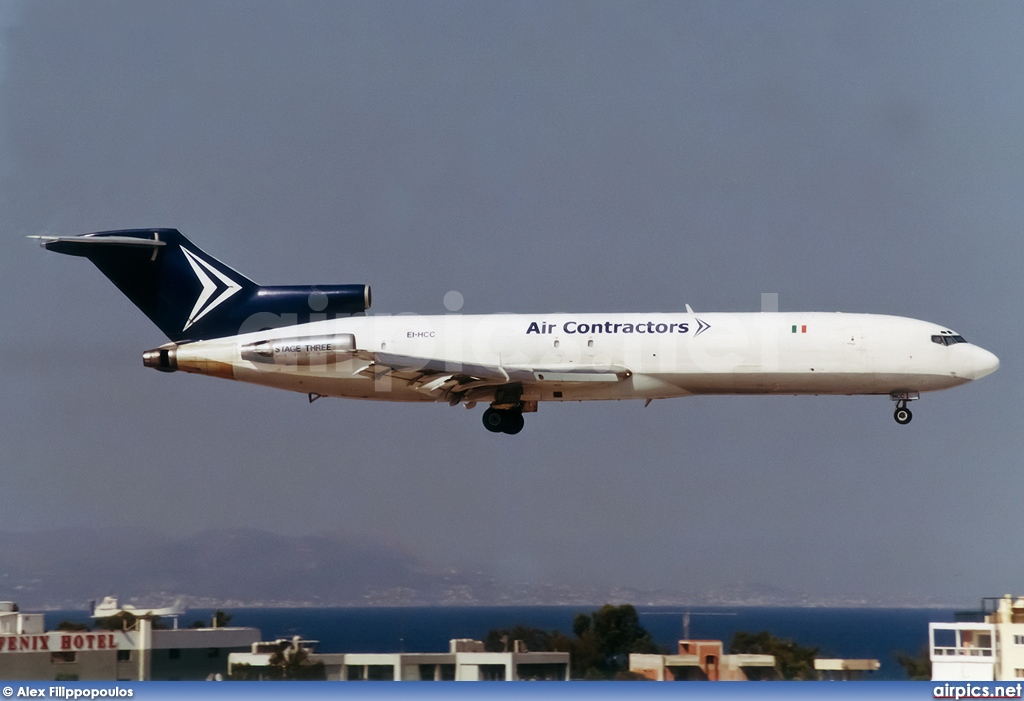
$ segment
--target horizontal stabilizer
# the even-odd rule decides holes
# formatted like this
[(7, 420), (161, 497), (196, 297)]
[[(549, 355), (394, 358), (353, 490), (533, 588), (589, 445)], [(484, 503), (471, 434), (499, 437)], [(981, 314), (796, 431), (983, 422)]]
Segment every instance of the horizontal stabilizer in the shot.
[(319, 285), (261, 286), (201, 250), (175, 229), (157, 228), (97, 232), (80, 236), (32, 236), (47, 250), (88, 259), (105, 275), (175, 343), (224, 337), (261, 329), (296, 325), (312, 321), (364, 312), (370, 305), (370, 289), (364, 285)]
[(49, 250), (70, 255), (88, 256), (96, 251), (97, 247), (145, 247), (152, 248), (165, 246), (167, 242), (157, 239), (122, 236), (94, 237), (90, 236), (40, 236), (29, 236), (28, 238), (39, 240), (42, 247)]

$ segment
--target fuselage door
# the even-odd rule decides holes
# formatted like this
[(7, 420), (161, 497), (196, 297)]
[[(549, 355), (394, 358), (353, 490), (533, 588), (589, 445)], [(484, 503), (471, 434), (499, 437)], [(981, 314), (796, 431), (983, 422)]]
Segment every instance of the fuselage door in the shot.
[(844, 330), (843, 345), (843, 360), (844, 368), (850, 371), (855, 372), (864, 371), (867, 367), (867, 350), (864, 341), (863, 333), (861, 327), (852, 327)]

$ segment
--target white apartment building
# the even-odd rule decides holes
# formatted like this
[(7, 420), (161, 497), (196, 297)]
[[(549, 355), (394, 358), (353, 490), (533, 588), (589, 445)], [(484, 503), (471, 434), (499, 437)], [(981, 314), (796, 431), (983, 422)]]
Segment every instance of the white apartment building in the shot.
[(983, 611), (979, 616), (984, 622), (929, 623), (929, 653), (932, 666), (932, 679), (936, 681), (1007, 681), (1024, 679), (1024, 596), (1014, 600), (1009, 594), (999, 599), (986, 599), (995, 603), (991, 611)]
[(301, 648), (308, 654), (309, 661), (323, 663), (326, 681), (523, 681), (528, 680), (567, 681), (570, 677), (570, 656), (568, 652), (527, 652), (518, 640), (510, 652), (486, 652), (482, 641), (467, 639), (453, 639), (448, 653), (317, 653), (313, 651), (314, 641), (296, 639), (254, 643), (250, 652), (232, 652), (228, 659), (229, 674), (238, 665), (248, 665), (255, 673), (252, 678), (259, 678), (259, 670), (268, 666), (274, 653), (293, 654)]
[(131, 629), (123, 630), (45, 630), (44, 613), (21, 613), (13, 602), (0, 602), (0, 680), (113, 681), (180, 680), (202, 680), (212, 675), (226, 674), (229, 653), (248, 650), (261, 636), (259, 629), (237, 627), (172, 629), (154, 629), (152, 620), (139, 618)]

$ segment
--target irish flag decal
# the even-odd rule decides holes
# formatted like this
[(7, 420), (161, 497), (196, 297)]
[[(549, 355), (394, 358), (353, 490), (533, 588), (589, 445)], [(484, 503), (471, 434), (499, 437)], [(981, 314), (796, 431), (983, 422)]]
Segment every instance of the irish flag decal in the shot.
[(798, 333), (798, 327), (799, 329), (799, 333), (807, 333), (807, 325), (792, 325), (792, 333)]

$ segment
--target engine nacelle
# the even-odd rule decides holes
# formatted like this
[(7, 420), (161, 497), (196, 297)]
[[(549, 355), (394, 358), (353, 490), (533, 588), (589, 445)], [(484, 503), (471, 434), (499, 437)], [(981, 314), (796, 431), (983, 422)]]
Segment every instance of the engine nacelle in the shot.
[(339, 362), (350, 359), (356, 347), (354, 334), (334, 334), (320, 336), (277, 339), (270, 339), (243, 345), (241, 349), (241, 359), (255, 363), (289, 366), (313, 366)]

